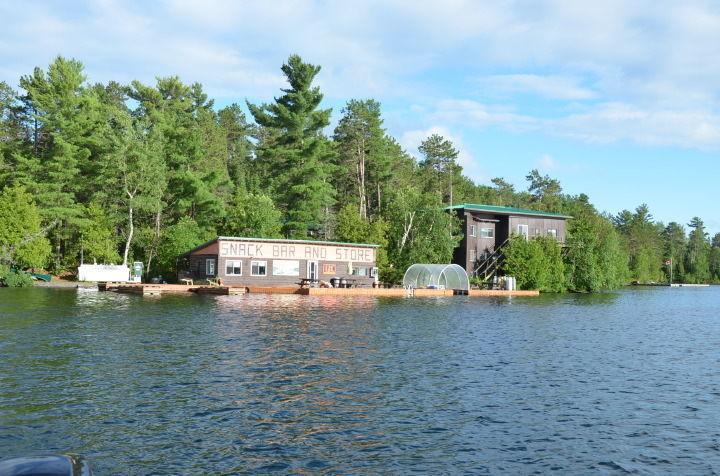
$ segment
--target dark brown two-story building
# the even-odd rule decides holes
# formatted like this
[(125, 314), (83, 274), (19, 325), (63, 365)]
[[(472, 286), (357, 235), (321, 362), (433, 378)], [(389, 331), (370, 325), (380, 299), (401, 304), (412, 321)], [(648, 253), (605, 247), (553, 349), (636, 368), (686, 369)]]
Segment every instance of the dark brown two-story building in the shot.
[(561, 244), (565, 242), (567, 220), (572, 217), (565, 215), (518, 208), (476, 204), (461, 204), (447, 208), (455, 213), (461, 221), (463, 237), (454, 253), (453, 262), (465, 268), (469, 276), (475, 276), (479, 263), (502, 247), (514, 233), (529, 238), (540, 236), (549, 236), (557, 239)]
[(329, 282), (333, 278), (344, 278), (350, 280), (357, 286), (371, 286), (377, 279), (376, 257), (378, 245), (305, 240), (228, 237), (220, 236), (187, 252), (180, 257), (178, 262), (179, 278), (190, 278), (198, 281), (220, 278), (223, 284), (234, 285), (268, 287), (297, 285), (304, 279)]

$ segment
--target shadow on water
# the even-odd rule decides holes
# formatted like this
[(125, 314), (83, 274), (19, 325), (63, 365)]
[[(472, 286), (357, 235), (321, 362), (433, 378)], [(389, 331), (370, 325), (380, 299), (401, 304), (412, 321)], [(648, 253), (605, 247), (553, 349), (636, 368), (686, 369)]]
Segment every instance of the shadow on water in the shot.
[(166, 296), (154, 298), (87, 291), (35, 289), (0, 291), (0, 458), (41, 451), (72, 452), (88, 455), (98, 474), (365, 473), (542, 473), (552, 470), (567, 474), (632, 471), (642, 473), (717, 473), (720, 381), (717, 359), (720, 293), (713, 291), (628, 290), (592, 295), (543, 295), (538, 298), (482, 299), (463, 297), (418, 299), (287, 296)]

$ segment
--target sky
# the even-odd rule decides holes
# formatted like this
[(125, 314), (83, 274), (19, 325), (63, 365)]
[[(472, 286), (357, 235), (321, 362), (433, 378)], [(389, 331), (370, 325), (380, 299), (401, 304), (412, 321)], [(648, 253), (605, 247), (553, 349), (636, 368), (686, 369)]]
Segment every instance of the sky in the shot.
[(325, 95), (324, 105), (332, 108), (335, 122), (348, 99), (374, 98), (382, 103), (386, 129), (414, 156), (421, 140), (434, 132), (451, 139), (458, 148), (464, 172), (479, 184), (500, 176), (524, 190), (528, 171), (535, 168), (560, 180), (566, 193), (587, 193), (599, 210), (614, 213), (646, 203), (657, 220), (686, 223), (695, 215), (702, 217), (711, 233), (720, 232), (719, 192), (720, 160), (720, 3), (711, 1), (615, 0), (592, 2), (571, 0), (425, 1), (421, 0), (315, 1), (234, 1), (224, 0), (96, 1), (0, 0), (0, 80), (17, 87), (19, 77), (49, 64), (57, 54), (82, 60), (89, 82), (140, 80), (151, 85), (157, 77), (177, 75), (186, 82), (200, 81), (217, 104), (272, 101), (285, 85), (280, 67), (290, 54), (299, 53), (304, 60), (323, 67), (316, 80)]

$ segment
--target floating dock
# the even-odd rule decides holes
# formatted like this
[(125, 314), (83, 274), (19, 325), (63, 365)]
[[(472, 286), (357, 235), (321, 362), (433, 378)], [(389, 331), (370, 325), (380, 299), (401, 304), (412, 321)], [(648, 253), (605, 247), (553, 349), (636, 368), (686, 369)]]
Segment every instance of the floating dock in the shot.
[(318, 287), (302, 288), (296, 286), (274, 287), (242, 286), (183, 285), (179, 284), (157, 284), (100, 282), (97, 287), (101, 291), (112, 291), (136, 294), (146, 296), (154, 296), (166, 294), (185, 294), (189, 293), (222, 295), (263, 294), (291, 294), (315, 296), (365, 296), (388, 297), (446, 297), (460, 294), (472, 297), (534, 297), (540, 295), (539, 291), (471, 290), (467, 292), (457, 292), (447, 289), (416, 289), (394, 288), (322, 288)]
[(471, 289), (468, 293), (469, 296), (474, 297), (536, 297), (540, 295), (540, 292), (537, 290), (495, 290), (475, 289)]
[(190, 292), (198, 294), (233, 295), (245, 294), (247, 288), (241, 287), (198, 285), (162, 284), (126, 283), (118, 283), (102, 282), (97, 284), (100, 291), (115, 291), (123, 293), (129, 293), (149, 296), (167, 294), (182, 294)]

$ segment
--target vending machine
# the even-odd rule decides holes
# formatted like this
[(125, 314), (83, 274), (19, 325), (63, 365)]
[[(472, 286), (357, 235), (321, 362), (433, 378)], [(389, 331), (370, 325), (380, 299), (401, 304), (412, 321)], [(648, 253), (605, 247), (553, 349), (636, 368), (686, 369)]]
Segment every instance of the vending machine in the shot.
[(133, 264), (130, 278), (131, 282), (141, 283), (143, 274), (144, 267), (143, 262), (139, 262), (135, 261)]

